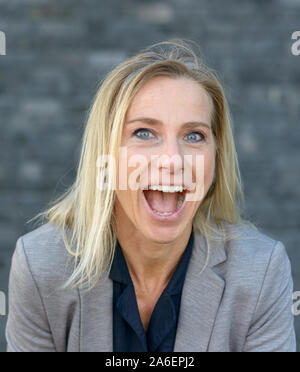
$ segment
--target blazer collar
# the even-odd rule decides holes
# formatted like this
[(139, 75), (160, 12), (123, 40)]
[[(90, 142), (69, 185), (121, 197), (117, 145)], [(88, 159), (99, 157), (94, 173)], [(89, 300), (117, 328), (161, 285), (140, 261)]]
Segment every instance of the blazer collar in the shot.
[(209, 342), (217, 312), (223, 295), (225, 284), (224, 280), (218, 273), (217, 266), (226, 260), (227, 256), (224, 247), (224, 243), (220, 241), (214, 241), (210, 243), (210, 258), (204, 271), (201, 273), (207, 257), (207, 245), (203, 236), (199, 231), (195, 229), (195, 237), (193, 251), (189, 267), (187, 272), (182, 294), (181, 304), (174, 350), (176, 352), (184, 351), (189, 352), (204, 352), (208, 350)]
[[(226, 255), (224, 247), (224, 243), (215, 241), (211, 243), (210, 252), (210, 258), (206, 268), (201, 274), (201, 271), (206, 261), (207, 245), (204, 238), (200, 232), (195, 227), (194, 236), (193, 251), (187, 271), (182, 293), (181, 303), (174, 349), (175, 352), (184, 351), (207, 351), (214, 323), (224, 290), (225, 284), (224, 280), (218, 273), (217, 266), (226, 260)], [(113, 312), (112, 306), (113, 302), (113, 284), (112, 280), (106, 277), (89, 292), (83, 292), (79, 290), (81, 309), (80, 336), (80, 351), (105, 351), (109, 352), (113, 351), (113, 334), (112, 330), (113, 322), (112, 316)]]

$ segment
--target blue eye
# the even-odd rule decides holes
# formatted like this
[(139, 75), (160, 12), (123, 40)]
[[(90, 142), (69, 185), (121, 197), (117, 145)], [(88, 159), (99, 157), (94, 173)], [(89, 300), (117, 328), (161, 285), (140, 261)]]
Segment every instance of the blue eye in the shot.
[[(197, 132), (192, 132), (187, 135), (187, 137), (192, 136), (193, 138), (190, 137), (190, 140), (189, 141), (193, 142), (197, 142), (204, 141), (205, 139), (205, 135), (203, 133), (196, 131)], [(198, 135), (198, 140), (197, 138)], [(200, 140), (199, 138), (200, 136)]]
[[(152, 131), (146, 128), (139, 128), (133, 132), (133, 136), (143, 140), (149, 140), (153, 138), (153, 134)], [(196, 131), (195, 131), (188, 134), (187, 137), (189, 137), (188, 142), (200, 142), (205, 141), (206, 138), (204, 134), (200, 132)]]
[[(134, 131), (133, 135), (137, 137), (137, 138), (144, 139), (148, 140), (150, 137), (151, 139), (150, 134), (152, 134), (150, 130), (145, 128), (141, 128)], [(141, 133), (141, 135), (137, 135), (140, 133)]]

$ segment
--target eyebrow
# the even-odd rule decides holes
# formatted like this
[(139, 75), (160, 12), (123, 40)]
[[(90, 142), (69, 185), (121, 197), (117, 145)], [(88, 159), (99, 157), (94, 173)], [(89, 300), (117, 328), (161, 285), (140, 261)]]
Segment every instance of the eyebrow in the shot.
[[(156, 125), (162, 126), (163, 125), (162, 121), (161, 121), (157, 119), (145, 117), (142, 117), (134, 119), (128, 121), (124, 124), (129, 124), (135, 122), (142, 122), (147, 124)], [(182, 127), (187, 127), (191, 128), (201, 126), (208, 127), (206, 128), (211, 129), (211, 127), (209, 124), (202, 122), (194, 121), (190, 121), (183, 124), (182, 123)]]

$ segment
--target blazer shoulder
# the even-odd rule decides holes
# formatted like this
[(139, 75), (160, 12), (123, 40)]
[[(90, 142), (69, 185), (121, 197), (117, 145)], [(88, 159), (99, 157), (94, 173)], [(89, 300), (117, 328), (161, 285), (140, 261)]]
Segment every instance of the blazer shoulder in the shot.
[(275, 269), (269, 263), (277, 261), (282, 263), (282, 267), (286, 267), (286, 272), (289, 270), (290, 264), (288, 256), (285, 247), (281, 241), (276, 240), (262, 232), (254, 226), (246, 224), (241, 224), (233, 225), (227, 224), (227, 232), (229, 232), (230, 239), (226, 242), (225, 247), (227, 258), (227, 264), (237, 276), (245, 276), (249, 279), (254, 276), (257, 278), (264, 275), (268, 269)]
[(67, 250), (64, 242), (62, 229), (55, 225), (47, 223), (38, 228), (20, 237), (17, 242), (16, 252), (14, 253), (18, 254), (17, 250), (22, 250), (22, 255), (21, 255), (26, 262), (22, 263), (27, 265), (33, 276), (37, 281), (44, 280), (56, 281), (66, 275), (70, 273), (69, 267), (71, 256)]
[(292, 304), (293, 282), (291, 272), (291, 265), (285, 247), (282, 242), (267, 235), (250, 225), (241, 224), (239, 225), (227, 225), (228, 231), (232, 238), (227, 241), (224, 246), (228, 258), (216, 270), (217, 274), (221, 274), (225, 282), (224, 307), (225, 311), (231, 315), (230, 319), (237, 319), (239, 324), (239, 336), (244, 334), (243, 351), (286, 351), (295, 349), (295, 340), (293, 326)]
[(262, 232), (257, 228), (253, 225), (244, 223), (237, 224), (235, 225), (226, 223), (226, 232), (229, 238), (226, 247), (227, 252), (230, 256), (231, 253), (244, 255), (255, 258), (257, 253), (261, 253), (263, 255), (269, 256), (272, 252), (278, 241)]

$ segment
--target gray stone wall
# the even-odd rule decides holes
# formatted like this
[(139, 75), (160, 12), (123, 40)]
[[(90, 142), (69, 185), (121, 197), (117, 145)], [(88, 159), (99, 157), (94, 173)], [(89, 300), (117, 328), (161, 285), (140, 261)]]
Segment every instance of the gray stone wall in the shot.
[[(207, 63), (217, 70), (224, 84), (231, 107), (234, 121), (234, 129), (247, 203), (247, 215), (261, 230), (284, 243), (291, 260), (295, 289), (300, 291), (300, 174), (299, 170), (300, 116), (300, 58), (291, 53), (291, 34), (300, 28), (300, 0), (169, 0), (165, 1), (131, 0), (0, 0), (0, 30), (6, 33), (7, 51), (6, 56), (0, 56), (0, 290), (6, 292), (11, 258), (17, 238), (33, 228), (27, 222), (73, 181), (75, 173), (81, 137), (88, 107), (100, 81), (110, 69), (141, 48), (153, 43), (173, 37), (183, 37), (199, 42)], [(6, 317), (0, 316), (0, 351), (5, 349), (4, 329)], [(300, 343), (300, 315), (294, 319)]]

